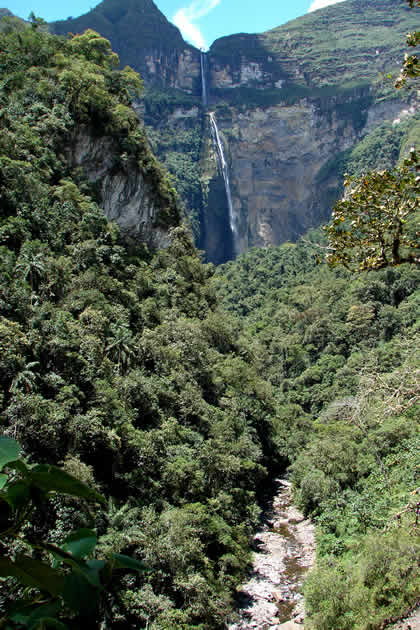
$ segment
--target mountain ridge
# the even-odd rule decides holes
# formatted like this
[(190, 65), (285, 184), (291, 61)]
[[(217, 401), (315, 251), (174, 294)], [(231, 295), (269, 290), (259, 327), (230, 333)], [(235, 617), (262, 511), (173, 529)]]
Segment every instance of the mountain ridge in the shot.
[[(397, 66), (401, 61), (401, 50), (407, 31), (415, 28), (415, 13), (394, 0), (364, 2), (360, 0), (347, 0), (346, 2), (324, 8), (291, 21), (260, 34), (235, 34), (215, 40), (210, 49), (210, 54), (218, 59), (231, 56), (234, 49), (258, 63), (264, 63), (266, 70), (273, 72), (277, 64), (279, 76), (290, 77), (296, 84), (314, 87), (358, 81), (371, 80), (390, 66)], [(369, 62), (365, 70), (366, 57)]]
[(161, 74), (156, 83), (189, 90), (193, 90), (193, 85), (187, 82), (178, 84), (174, 78), (174, 68), (179, 75), (182, 67), (188, 65), (195, 54), (195, 48), (184, 41), (178, 28), (168, 21), (152, 0), (126, 0), (122, 3), (115, 0), (104, 0), (88, 13), (76, 18), (53, 22), (49, 26), (52, 33), (60, 35), (83, 31), (89, 28), (97, 31), (109, 40), (114, 50), (118, 51), (122, 67), (128, 65), (140, 73), (146, 81), (152, 82), (154, 77)]
[[(236, 33), (216, 39), (208, 51), (209, 58), (232, 56), (232, 47), (237, 55), (249, 54), (257, 60), (267, 55), (275, 57), (269, 63), (288, 64), (291, 55), (303, 65), (297, 82), (304, 85), (332, 84), (324, 75), (334, 67), (333, 59), (325, 57), (325, 51), (331, 50), (331, 43), (337, 42), (336, 50), (344, 54), (347, 66), (351, 60), (346, 53), (357, 43), (357, 49), (360, 54), (366, 53), (372, 56), (372, 70), (360, 78), (372, 78), (379, 67), (382, 72), (388, 61), (399, 62), (394, 54), (399, 54), (405, 33), (415, 26), (415, 14), (397, 0), (371, 0), (368, 4), (363, 0), (349, 0), (301, 16), (261, 33)], [(189, 50), (195, 60), (200, 51), (183, 39), (180, 30), (165, 17), (153, 0), (125, 0), (121, 3), (114, 0), (104, 0), (89, 12), (75, 18), (51, 22), (50, 27), (55, 34), (64, 34), (93, 28), (109, 39), (114, 49), (118, 50), (122, 65), (130, 65), (140, 73), (144, 67), (135, 51), (154, 49), (164, 52)], [(325, 74), (313, 70), (321, 60), (325, 69)], [(357, 28), (360, 41), (356, 41), (352, 29), (353, 24)], [(342, 78), (342, 68), (340, 64), (335, 74)], [(310, 64), (305, 58), (310, 51), (312, 59)], [(385, 29), (393, 27), (394, 35)], [(376, 26), (372, 26), (373, 20), (380, 21)], [(144, 78), (151, 73), (147, 69)], [(315, 80), (308, 80), (310, 74)], [(321, 83), (315, 81), (320, 76)]]

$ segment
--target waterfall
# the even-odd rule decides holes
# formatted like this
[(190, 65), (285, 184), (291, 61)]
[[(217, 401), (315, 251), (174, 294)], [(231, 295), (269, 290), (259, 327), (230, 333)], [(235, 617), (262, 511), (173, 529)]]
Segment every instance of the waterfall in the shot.
[(229, 212), (229, 222), (232, 235), (233, 251), (235, 256), (238, 252), (238, 218), (234, 211), (232, 200), (228, 165), (225, 158), (223, 144), (221, 140), (214, 113), (210, 112), (209, 114), (213, 139), (217, 151), (218, 163), (223, 176), (224, 181)]
[(206, 78), (205, 69), (205, 52), (201, 51), (200, 59), (201, 67), (201, 71), (202, 93), (202, 102), (204, 106), (207, 106), (208, 102), (207, 93)]

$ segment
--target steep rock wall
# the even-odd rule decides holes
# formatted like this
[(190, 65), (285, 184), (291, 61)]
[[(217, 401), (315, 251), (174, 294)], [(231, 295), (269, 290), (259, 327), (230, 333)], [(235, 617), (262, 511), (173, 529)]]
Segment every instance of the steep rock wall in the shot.
[[(287, 240), (295, 240), (308, 229), (328, 220), (332, 206), (342, 193), (342, 173), (338, 172), (337, 165), (343, 153), (352, 148), (368, 133), (386, 121), (394, 122), (415, 115), (419, 104), (394, 100), (377, 103), (370, 88), (366, 87), (320, 98), (297, 97), (294, 103), (256, 104), (229, 105), (213, 96), (208, 111), (198, 103), (193, 107), (176, 107), (161, 113), (160, 122), (150, 126), (150, 133), (160, 135), (161, 145), (156, 154), (178, 179), (178, 189), (183, 195), (187, 212), (192, 218), (198, 246), (206, 252), (208, 260), (218, 264), (232, 258), (234, 250), (229, 224), (228, 208), (223, 179), (219, 170), (209, 122), (209, 110), (215, 112), (229, 167), (234, 211), (238, 217), (239, 237), (236, 249), (240, 254), (253, 246), (277, 245)], [(188, 153), (183, 141), (184, 136), (195, 133), (198, 138), (195, 151)], [(201, 189), (193, 188), (198, 181)], [(184, 185), (190, 181), (190, 190)]]
[(147, 83), (169, 88), (179, 89), (189, 92), (196, 92), (201, 81), (200, 70), (200, 61), (198, 52), (191, 48), (187, 48), (169, 53), (167, 51), (156, 48), (146, 51), (143, 61), (141, 71), (141, 76), (145, 79)]
[(159, 197), (138, 164), (131, 162), (123, 163), (117, 141), (110, 136), (94, 137), (87, 128), (82, 128), (75, 134), (68, 155), (69, 164), (73, 168), (82, 167), (85, 178), (94, 185), (99, 194), (101, 205), (107, 218), (116, 222), (119, 226), (123, 235), (138, 242), (142, 242), (153, 248), (163, 248), (169, 245), (169, 228), (179, 222), (173, 212), (172, 221), (162, 220), (162, 213), (170, 203)]
[[(386, 120), (393, 121), (402, 116), (413, 115), (417, 108), (414, 104), (409, 108), (403, 102), (373, 103), (370, 90), (366, 89), (341, 98), (333, 97), (323, 102), (315, 99), (302, 99), (292, 105), (280, 104), (272, 106), (251, 108), (223, 108), (217, 119), (229, 158), (234, 209), (239, 218), (239, 242), (236, 249), (243, 253), (253, 246), (277, 245), (287, 240), (295, 240), (308, 229), (328, 220), (332, 205), (341, 193), (341, 186), (334, 163), (345, 150), (351, 148), (369, 131)], [(206, 234), (203, 246), (214, 261), (214, 234), (220, 234), (220, 219), (212, 202), (217, 197), (220, 206), (224, 202), (217, 171), (206, 181), (210, 192), (205, 215)], [(210, 171), (207, 163), (205, 170)]]

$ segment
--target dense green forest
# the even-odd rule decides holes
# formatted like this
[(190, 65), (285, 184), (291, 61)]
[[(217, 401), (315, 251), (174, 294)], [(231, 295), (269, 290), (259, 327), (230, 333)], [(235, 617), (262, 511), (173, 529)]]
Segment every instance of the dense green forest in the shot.
[[(91, 30), (68, 40), (44, 33), (36, 20), (28, 27), (6, 17), (0, 37), (0, 383), (0, 418), (3, 434), (19, 441), (27, 464), (54, 464), (106, 497), (105, 505), (57, 494), (31, 514), (31, 520), (16, 534), (1, 520), (3, 557), (13, 558), (19, 553), (50, 561), (39, 540), (58, 545), (75, 530), (86, 527), (97, 532), (96, 560), (120, 553), (143, 562), (148, 571), (113, 575), (97, 607), (72, 612), (59, 602), (49, 627), (169, 630), (222, 630), (232, 610), (234, 592), (249, 569), (252, 537), (260, 517), (260, 498), (275, 475), (289, 473), (297, 500), (318, 526), (318, 562), (305, 588), (309, 629), (372, 629), (405, 612), (419, 596), (418, 541), (414, 510), (419, 482), (419, 339), (420, 279), (416, 263), (355, 274), (343, 269), (329, 269), (324, 258), (325, 237), (314, 231), (297, 243), (248, 253), (216, 270), (202, 263), (185, 226), (171, 182), (151, 152), (145, 131), (130, 106), (131, 98), (142, 89), (140, 78), (128, 68), (117, 70), (118, 60), (106, 40)], [(171, 231), (171, 243), (166, 250), (152, 251), (144, 244), (123, 241), (117, 226), (106, 219), (101, 208), (101, 191), (68, 158), (79, 129), (89, 136), (111, 138), (116, 151), (112, 169), (125, 175), (131, 168), (141, 173), (161, 210), (154, 226)], [(2, 577), (0, 584), (1, 623), (7, 628), (42, 627), (15, 610), (16, 601), (35, 611), (45, 596)], [(386, 159), (395, 166), (415, 127), (387, 130), (398, 146)], [(372, 138), (364, 154), (376, 151)], [(355, 165), (355, 153), (345, 157)]]
[[(165, 211), (163, 219), (176, 222), (176, 206), (164, 175), (149, 154), (144, 135), (128, 107), (128, 90), (139, 89), (138, 79), (127, 70), (118, 73), (114, 68), (115, 59), (106, 41), (91, 32), (66, 41), (31, 28), (14, 30), (12, 23), (0, 39), (2, 136), (0, 148), (1, 258), (1, 304), (0, 337), (1, 419), (4, 433), (19, 440), (30, 462), (58, 464), (107, 496), (107, 509), (81, 510), (79, 501), (63, 497), (51, 501), (46, 514), (35, 516), (30, 535), (57, 542), (78, 527), (94, 526), (99, 536), (99, 553), (124, 552), (144, 561), (152, 571), (144, 575), (121, 578), (106, 593), (96, 622), (74, 619), (73, 628), (103, 622), (109, 627), (190, 628), (220, 628), (230, 608), (232, 590), (242, 577), (249, 559), (249, 540), (259, 515), (255, 492), (277, 463), (272, 436), (274, 410), (271, 386), (259, 376), (246, 340), (242, 339), (230, 317), (219, 312), (210, 279), (212, 268), (202, 264), (185, 227), (175, 227), (169, 249), (156, 253), (121, 242), (117, 226), (108, 222), (99, 207), (96, 192), (78, 169), (72, 171), (63, 148), (71, 143), (76, 126), (94, 122), (91, 133), (115, 134), (127, 161), (152, 174)], [(3, 606), (13, 595), (14, 589), (3, 594)]]
[(317, 524), (318, 562), (306, 585), (307, 625), (317, 630), (378, 627), (383, 620), (395, 617), (414, 602), (419, 593), (418, 557), (419, 549), (415, 512), (419, 482), (419, 443), (420, 349), (419, 343), (420, 283), (418, 268), (408, 265), (355, 275), (343, 270), (332, 270), (323, 262), (319, 264), (321, 234), (314, 232), (301, 242), (263, 251), (256, 249), (217, 270), (217, 289), (226, 310), (241, 318), (245, 331), (252, 339), (252, 351), (259, 359), (259, 370), (273, 386), (276, 402), (274, 439), (280, 455), (288, 466), (297, 501)]

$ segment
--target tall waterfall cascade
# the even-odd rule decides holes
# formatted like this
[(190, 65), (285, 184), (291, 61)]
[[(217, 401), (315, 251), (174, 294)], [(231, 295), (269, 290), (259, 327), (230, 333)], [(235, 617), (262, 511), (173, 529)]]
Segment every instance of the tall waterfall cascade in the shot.
[[(224, 147), (220, 135), (215, 116), (213, 112), (209, 112), (212, 136), (217, 155), (218, 165), (223, 177), (229, 213), (229, 222), (232, 238), (233, 254), (235, 257), (239, 250), (238, 246), (239, 242), (238, 217), (235, 213), (233, 205), (232, 198), (229, 174), (229, 168), (225, 156)], [(208, 104), (208, 94), (206, 78), (206, 55), (204, 51), (201, 51), (200, 59), (201, 69), (202, 101), (204, 107), (207, 108)]]
[(232, 198), (229, 174), (229, 168), (225, 156), (223, 144), (220, 135), (214, 113), (210, 111), (209, 115), (213, 140), (217, 153), (218, 162), (224, 181), (229, 212), (229, 222), (232, 235), (233, 251), (234, 256), (238, 253), (239, 236), (238, 223), (238, 217), (234, 210)]
[(201, 72), (202, 94), (202, 101), (204, 106), (206, 107), (208, 103), (207, 89), (206, 80), (206, 74), (205, 69), (206, 57), (204, 51), (201, 51), (200, 59), (201, 67)]

